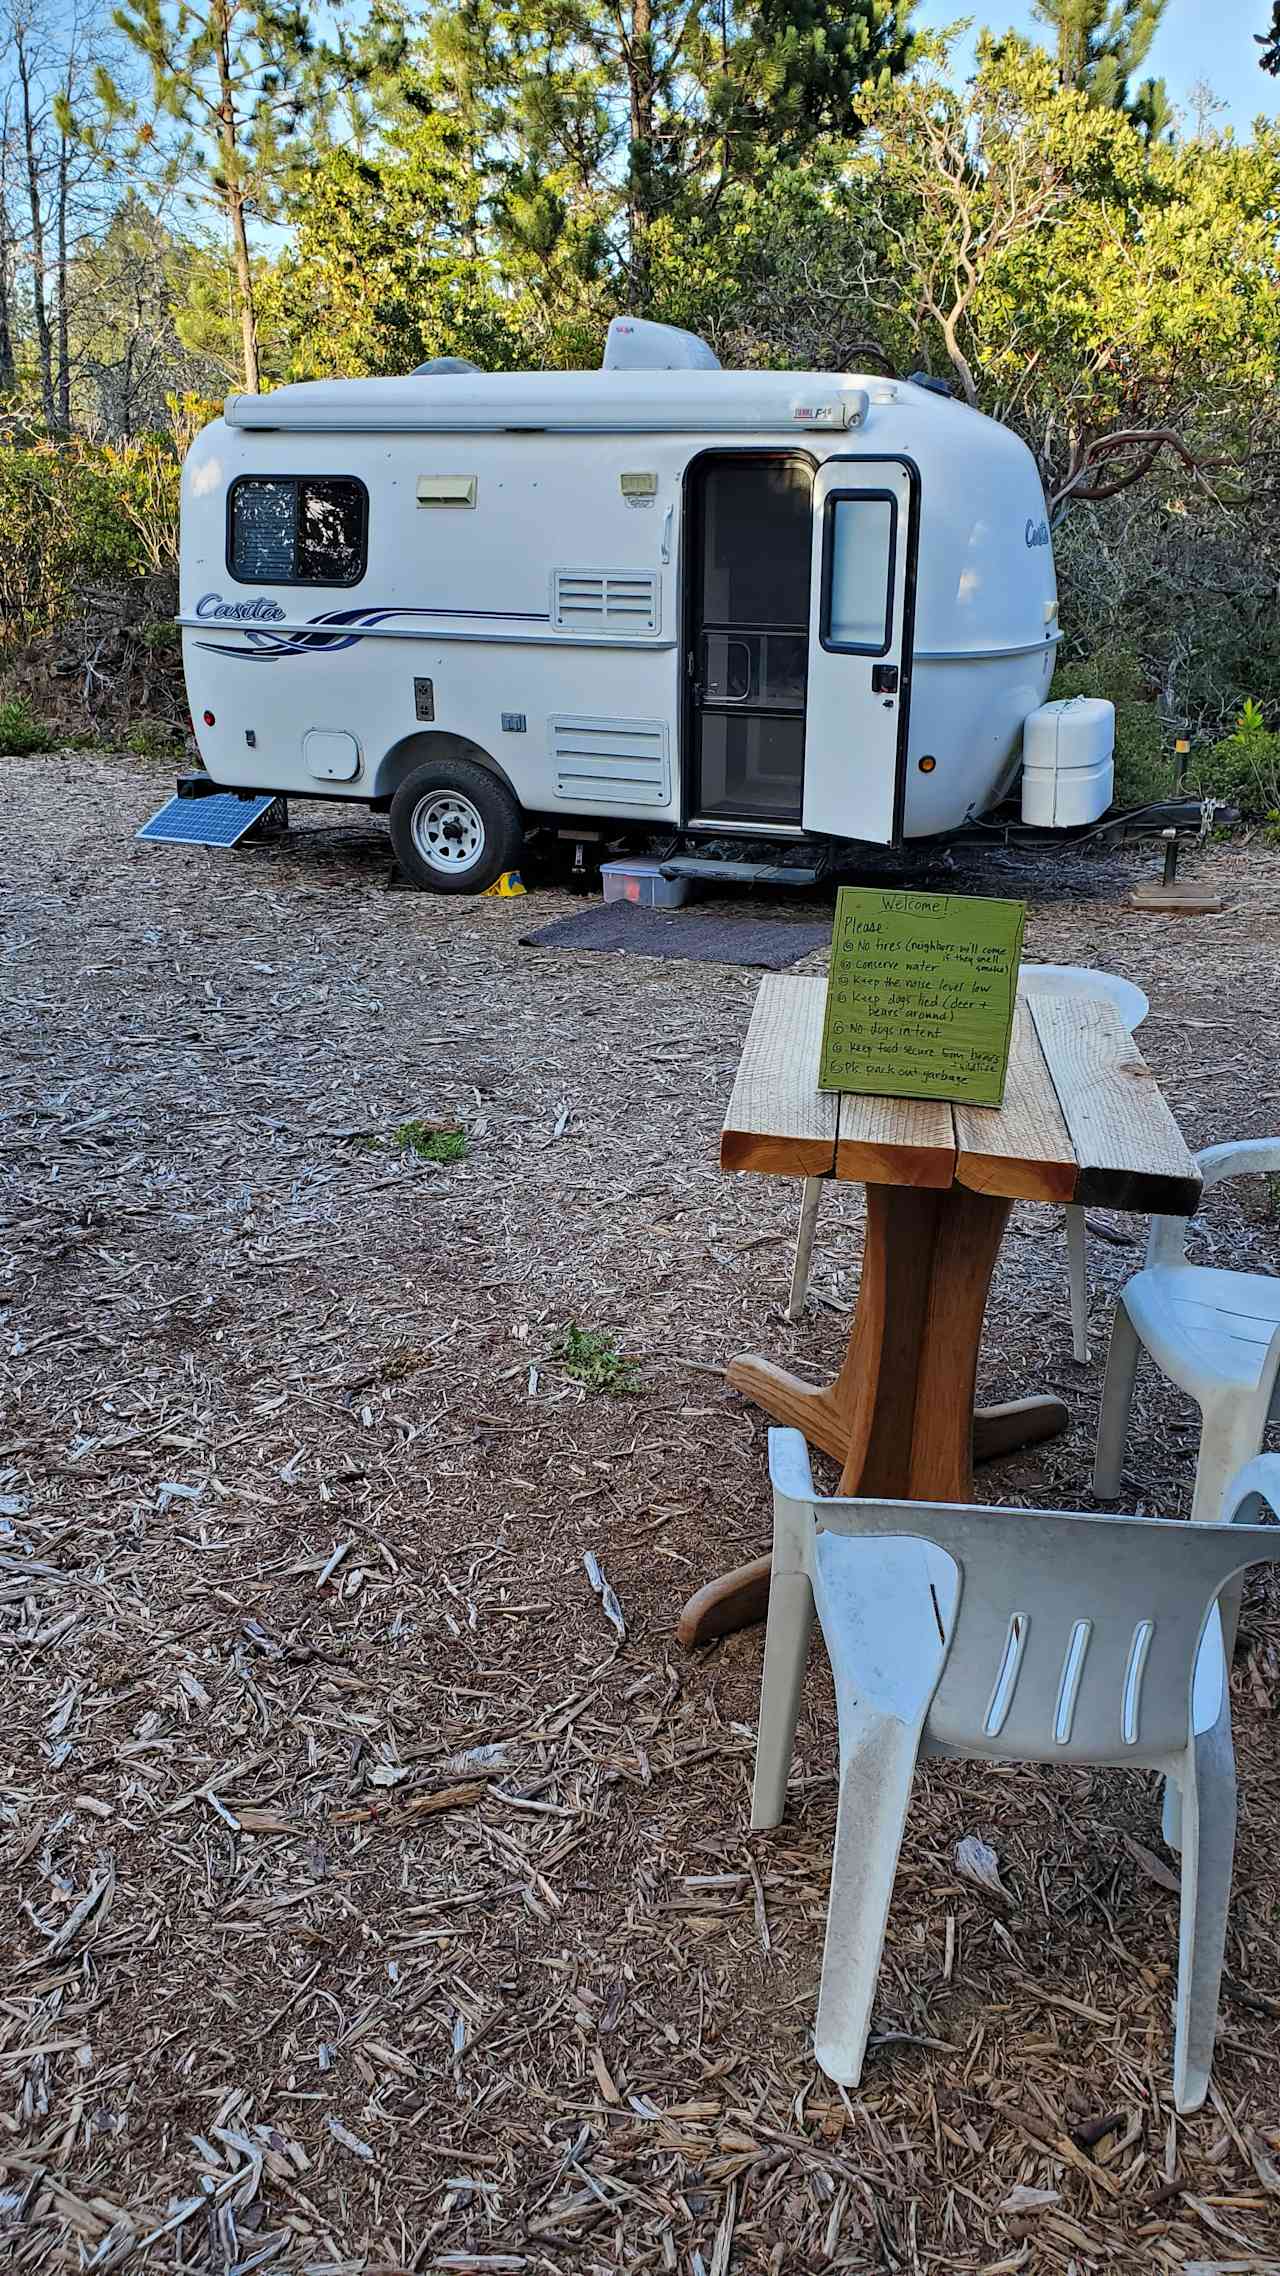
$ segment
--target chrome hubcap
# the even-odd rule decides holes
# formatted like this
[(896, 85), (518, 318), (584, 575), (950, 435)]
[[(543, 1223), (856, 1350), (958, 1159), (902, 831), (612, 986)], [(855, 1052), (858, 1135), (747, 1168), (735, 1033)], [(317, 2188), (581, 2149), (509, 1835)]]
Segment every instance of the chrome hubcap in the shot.
[(449, 875), (462, 874), (478, 864), (485, 850), (485, 827), (481, 814), (469, 798), (455, 791), (441, 791), (428, 794), (417, 803), (412, 816), (411, 832), (416, 851), (430, 868)]

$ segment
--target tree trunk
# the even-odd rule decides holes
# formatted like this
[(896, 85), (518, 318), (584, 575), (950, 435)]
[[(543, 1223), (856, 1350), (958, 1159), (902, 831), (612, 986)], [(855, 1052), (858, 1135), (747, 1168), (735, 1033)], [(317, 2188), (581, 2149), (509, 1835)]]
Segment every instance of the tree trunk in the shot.
[(119, 416), (122, 437), (126, 442), (133, 440), (134, 406), (134, 393), (133, 370), (136, 336), (132, 331), (126, 342), (121, 389)]
[(958, 314), (954, 310), (940, 317), (941, 327), (949, 358), (962, 386), (966, 402), (970, 408), (978, 409), (978, 391), (976, 379), (972, 366), (960, 346), (958, 335)]
[(32, 308), (36, 334), (42, 409), (47, 433), (52, 439), (58, 430), (53, 381), (52, 342), (45, 292), (46, 262), (43, 210), (37, 144), (37, 129), (32, 107), (31, 67), (26, 48), (24, 31), (20, 25), (13, 30), (14, 54), (21, 93), (23, 142), (31, 228)]
[(236, 106), (230, 47), (230, 23), (233, 0), (220, 0), (216, 10), (216, 46), (219, 87), (218, 127), (225, 183), (223, 198), (231, 228), (241, 332), (245, 390), (255, 394), (261, 391), (254, 289), (245, 220), (245, 201), (240, 179)]
[(260, 375), (254, 290), (245, 223), (243, 198), (237, 193), (228, 202), (232, 231), (240, 318), (245, 386), (248, 393), (260, 393)]
[(14, 345), (12, 307), (12, 259), (13, 235), (9, 214), (6, 182), (3, 171), (4, 151), (0, 144), (0, 395), (11, 393), (16, 381), (16, 363)]
[(655, 80), (652, 35), (652, 0), (633, 0), (630, 41), (626, 51), (629, 99), (628, 228), (633, 307), (642, 314), (648, 306), (650, 282), (649, 231), (653, 217)]
[(69, 302), (68, 213), (69, 193), (70, 148), (67, 137), (60, 135), (58, 149), (56, 199), (57, 364), (56, 373), (56, 403), (59, 435), (65, 439), (71, 434), (71, 382), (69, 336)]

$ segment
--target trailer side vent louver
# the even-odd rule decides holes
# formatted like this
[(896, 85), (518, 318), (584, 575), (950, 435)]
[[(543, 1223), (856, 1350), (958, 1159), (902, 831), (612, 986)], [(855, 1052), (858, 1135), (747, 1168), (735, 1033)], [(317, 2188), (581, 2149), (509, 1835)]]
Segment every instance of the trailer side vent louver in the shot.
[(549, 719), (551, 754), (556, 769), (556, 797), (577, 805), (664, 806), (670, 802), (671, 786), (666, 724), (660, 721), (560, 715)]
[(659, 579), (655, 571), (611, 572), (559, 569), (553, 572), (552, 619), (554, 627), (583, 634), (652, 635), (659, 631)]

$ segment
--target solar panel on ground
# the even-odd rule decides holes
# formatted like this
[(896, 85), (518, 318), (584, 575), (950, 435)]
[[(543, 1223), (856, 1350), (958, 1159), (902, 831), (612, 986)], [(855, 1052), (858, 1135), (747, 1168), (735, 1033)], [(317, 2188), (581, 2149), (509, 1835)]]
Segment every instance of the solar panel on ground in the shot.
[(192, 797), (174, 796), (134, 834), (137, 840), (232, 847), (277, 803), (270, 793), (246, 799), (231, 793)]

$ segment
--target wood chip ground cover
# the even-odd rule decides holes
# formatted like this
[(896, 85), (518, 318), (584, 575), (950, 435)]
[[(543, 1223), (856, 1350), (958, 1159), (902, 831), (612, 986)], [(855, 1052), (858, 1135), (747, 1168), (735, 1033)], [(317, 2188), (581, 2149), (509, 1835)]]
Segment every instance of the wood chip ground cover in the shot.
[[(670, 1626), (691, 1586), (768, 1539), (763, 1422), (722, 1386), (725, 1359), (756, 1347), (816, 1375), (835, 1367), (856, 1285), (861, 1232), (856, 1189), (824, 1210), (810, 1310), (794, 1328), (782, 1317), (798, 1193), (784, 1182), (719, 1175), (717, 1132), (757, 980), (735, 969), (521, 951), (516, 935), (570, 907), (560, 893), (473, 903), (391, 892), (384, 830), (315, 810), (283, 843), (230, 856), (135, 846), (155, 780), (128, 760), (6, 762), (0, 1347), (0, 1855), (7, 1962), (0, 1987), (0, 2258), (17, 2271), (688, 2271), (1260, 2270), (1280, 2257), (1279, 1607), (1272, 1583), (1250, 1589), (1234, 1681), (1242, 1820), (1213, 2100), (1180, 2122), (1168, 2096), (1175, 1918), (1154, 1794), (1143, 1778), (933, 1765), (921, 1774), (893, 1907), (871, 2059), (858, 2095), (836, 2091), (808, 2055), (834, 1817), (832, 1705), (822, 1666), (811, 1670), (788, 1821), (772, 1836), (746, 1831), (760, 1633), (685, 1659)], [(1280, 859), (1252, 846), (1196, 856), (1226, 891), (1226, 914), (1191, 922), (1135, 915), (1125, 896), (1151, 854), (964, 857), (956, 882), (1029, 899), (1028, 953), (1126, 972), (1153, 1000), (1142, 1042), (1193, 1145), (1280, 1128), (1275, 982)], [(1090, 1246), (1094, 1358), (1071, 1360), (1061, 1216), (1020, 1207), (998, 1268), (982, 1391), (1061, 1390), (1076, 1418), (1070, 1437), (986, 1471), (989, 1499), (1084, 1507), (1110, 1296), (1141, 1256), (1139, 1221), (1104, 1217)], [(1144, 1371), (1129, 1464), (1129, 1506), (1185, 1513), (1196, 1445), (1191, 1411)], [(1215, 1191), (1192, 1238), (1200, 1259), (1280, 1269), (1280, 1221), (1263, 1186)], [(636, 1362), (625, 1391), (592, 1393), (556, 1362), (570, 1322)], [(413, 1121), (465, 1131), (466, 1158), (441, 1164), (365, 1140)], [(974, 1839), (996, 1853), (1003, 1900), (955, 1864)]]

